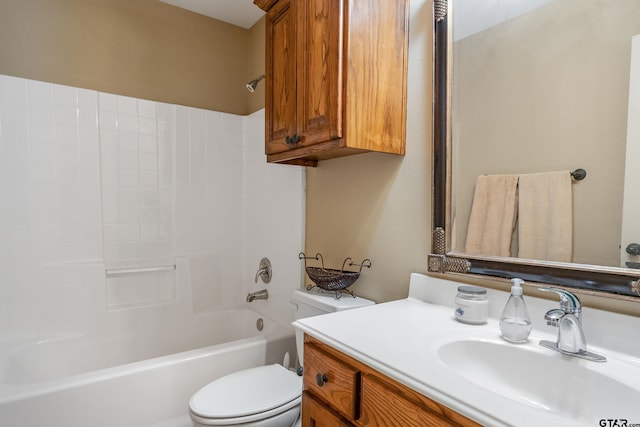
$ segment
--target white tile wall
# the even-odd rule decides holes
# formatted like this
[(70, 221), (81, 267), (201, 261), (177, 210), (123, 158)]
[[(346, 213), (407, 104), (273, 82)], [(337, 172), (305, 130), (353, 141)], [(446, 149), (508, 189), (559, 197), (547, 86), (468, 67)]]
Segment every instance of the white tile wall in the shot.
[[(73, 331), (116, 331), (126, 324), (109, 324), (108, 310), (129, 308), (127, 318), (135, 318), (136, 311), (152, 317), (154, 304), (172, 304), (183, 308), (171, 312), (190, 313), (243, 303), (247, 293), (266, 286), (252, 283), (261, 257), (269, 256), (274, 267), (270, 301), (258, 301), (255, 307), (280, 320), (289, 321), (288, 301), (291, 290), (300, 286), (301, 268), (296, 254), (303, 248), (304, 212), (304, 169), (264, 163), (264, 113), (258, 112), (246, 117), (149, 101), (0, 75), (0, 338), (55, 334)], [(179, 266), (175, 272), (121, 276), (116, 279), (105, 279), (105, 268), (168, 263)]]
[[(292, 312), (289, 305), (291, 290), (301, 286), (303, 278), (303, 266), (298, 258), (298, 253), (304, 249), (305, 192), (306, 188), (304, 167), (266, 163), (264, 154), (264, 109), (245, 118), (243, 125), (244, 139), (243, 156), (244, 170), (251, 173), (244, 173), (245, 181), (243, 191), (243, 211), (246, 230), (244, 245), (246, 250), (244, 271), (249, 275), (245, 280), (251, 292), (268, 287), (271, 301), (264, 309), (270, 317), (287, 321), (292, 320)], [(265, 256), (269, 257), (273, 267), (273, 276), (270, 284), (253, 283), (260, 259)]]
[(102, 262), (99, 158), (95, 92), (0, 75), (0, 291), (2, 295), (0, 333), (12, 336), (29, 335), (81, 328), (93, 307), (95, 284), (95, 264)]

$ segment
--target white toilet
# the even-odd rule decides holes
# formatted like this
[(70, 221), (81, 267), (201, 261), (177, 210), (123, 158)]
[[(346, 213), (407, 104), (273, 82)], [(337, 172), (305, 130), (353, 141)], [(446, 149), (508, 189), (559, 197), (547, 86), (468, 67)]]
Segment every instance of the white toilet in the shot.
[[(216, 380), (203, 387), (193, 395), (190, 401), (190, 414), (194, 427), (213, 426), (290, 427), (296, 422), (300, 409), (302, 389), (302, 377), (278, 364), (274, 364), (247, 369), (232, 373)], [(294, 290), (291, 301), (295, 319), (360, 307), (374, 304), (374, 302), (363, 298), (353, 298), (347, 295), (337, 299), (330, 293), (320, 294), (303, 290)], [(296, 341), (300, 364), (302, 365), (303, 334), (296, 330)]]

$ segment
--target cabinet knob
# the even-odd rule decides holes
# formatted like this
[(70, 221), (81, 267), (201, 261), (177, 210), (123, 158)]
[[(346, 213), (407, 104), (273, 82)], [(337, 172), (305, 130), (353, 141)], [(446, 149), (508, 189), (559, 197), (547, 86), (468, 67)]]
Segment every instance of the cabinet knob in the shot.
[(321, 387), (326, 383), (328, 382), (328, 378), (327, 374), (322, 374), (318, 373), (316, 376), (316, 381), (317, 385)]
[(285, 141), (286, 144), (289, 145), (296, 144), (300, 142), (301, 140), (301, 136), (299, 135), (294, 134), (293, 136), (286, 136)]

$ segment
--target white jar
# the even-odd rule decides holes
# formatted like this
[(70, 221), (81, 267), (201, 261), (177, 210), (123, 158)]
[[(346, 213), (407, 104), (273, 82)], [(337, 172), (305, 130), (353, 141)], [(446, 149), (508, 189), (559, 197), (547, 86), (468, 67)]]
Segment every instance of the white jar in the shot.
[(487, 299), (487, 290), (481, 287), (468, 285), (458, 286), (458, 293), (455, 299), (455, 316), (458, 321), (471, 324), (482, 324), (487, 322), (489, 311), (489, 302)]

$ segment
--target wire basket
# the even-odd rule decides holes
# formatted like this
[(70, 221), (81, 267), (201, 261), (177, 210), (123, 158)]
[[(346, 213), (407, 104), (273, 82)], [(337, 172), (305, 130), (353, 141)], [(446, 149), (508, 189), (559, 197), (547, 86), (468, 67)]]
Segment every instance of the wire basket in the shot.
[[(363, 267), (371, 268), (371, 261), (368, 259), (363, 260), (361, 264), (355, 264), (352, 259), (348, 257), (343, 262), (341, 270), (325, 268), (322, 256), (319, 252), (315, 257), (307, 257), (303, 252), (299, 252), (299, 259), (304, 260), (306, 273), (316, 286), (327, 291), (340, 291), (345, 289), (352, 285), (359, 277)], [(307, 266), (307, 259), (319, 260), (321, 263), (321, 267), (315, 267)], [(347, 264), (350, 266), (356, 266), (360, 267), (358, 271), (354, 271), (344, 270)]]

